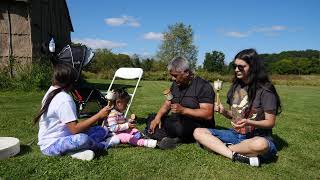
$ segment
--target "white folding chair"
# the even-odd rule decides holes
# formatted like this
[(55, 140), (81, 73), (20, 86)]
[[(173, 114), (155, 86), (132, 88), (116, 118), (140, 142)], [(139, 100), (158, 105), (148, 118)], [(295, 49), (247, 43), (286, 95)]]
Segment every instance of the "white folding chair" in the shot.
[(138, 86), (140, 82), (141, 78), (143, 74), (143, 69), (139, 68), (131, 68), (121, 67), (123, 68), (119, 68), (115, 73), (111, 83), (109, 86), (108, 91), (110, 91), (114, 82), (116, 78), (119, 78), (129, 80), (137, 79), (137, 80), (133, 93), (129, 93), (131, 97), (131, 98), (128, 104), (125, 114), (126, 117), (129, 110), (136, 92)]

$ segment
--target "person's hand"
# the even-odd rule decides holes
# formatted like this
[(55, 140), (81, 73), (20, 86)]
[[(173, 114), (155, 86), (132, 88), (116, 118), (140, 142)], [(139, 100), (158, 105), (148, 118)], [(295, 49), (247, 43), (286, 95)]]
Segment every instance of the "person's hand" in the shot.
[(129, 118), (128, 121), (129, 123), (136, 124), (136, 121), (133, 119)]
[(216, 101), (214, 104), (214, 111), (216, 112), (220, 112), (218, 113), (223, 114), (224, 110), (224, 108), (222, 104), (220, 102), (219, 105)]
[(98, 119), (102, 119), (107, 118), (112, 108), (108, 106), (106, 106), (103, 108), (97, 113)]
[(177, 103), (173, 104), (171, 104), (171, 112), (175, 113), (182, 114), (185, 108), (179, 104)]
[(129, 128), (130, 129), (132, 129), (136, 127), (136, 124), (132, 122), (128, 122)]
[(231, 124), (235, 131), (239, 133), (241, 132), (241, 128), (239, 127), (238, 126), (235, 122), (231, 121)]
[(161, 119), (155, 118), (156, 119), (152, 120), (149, 128), (149, 133), (153, 134), (156, 127), (157, 126), (159, 125), (159, 129), (161, 129)]
[(248, 123), (249, 119), (242, 119), (236, 122), (231, 121), (231, 126), (232, 124), (233, 128), (238, 129), (242, 128), (248, 125)]

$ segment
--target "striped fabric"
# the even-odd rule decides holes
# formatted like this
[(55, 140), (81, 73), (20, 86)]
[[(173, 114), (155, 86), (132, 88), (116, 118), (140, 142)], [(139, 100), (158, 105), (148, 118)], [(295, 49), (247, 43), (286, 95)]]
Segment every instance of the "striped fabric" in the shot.
[(124, 114), (114, 109), (110, 112), (110, 113), (107, 119), (107, 125), (108, 129), (112, 132), (116, 132), (123, 131), (129, 129), (129, 125), (126, 118), (125, 118)]

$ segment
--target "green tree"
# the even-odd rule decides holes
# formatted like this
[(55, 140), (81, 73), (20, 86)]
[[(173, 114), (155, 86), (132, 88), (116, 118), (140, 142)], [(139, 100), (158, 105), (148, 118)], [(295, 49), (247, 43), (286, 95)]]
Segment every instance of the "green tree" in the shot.
[(141, 67), (141, 62), (139, 56), (136, 54), (135, 53), (132, 57), (131, 56), (132, 60), (134, 67)]
[(298, 74), (298, 71), (295, 64), (292, 60), (293, 59), (283, 59), (281, 60), (271, 64), (271, 69), (277, 74)]
[(85, 70), (95, 73), (97, 73), (113, 66), (111, 66), (112, 59), (114, 59), (114, 54), (110, 51), (112, 50), (106, 49), (98, 49), (95, 51), (95, 55), (91, 62), (90, 62), (88, 66), (85, 67)]
[(205, 55), (205, 59), (203, 64), (203, 68), (208, 71), (211, 72), (220, 72), (220, 73), (224, 71), (224, 61), (225, 57), (224, 53), (223, 53), (219, 51), (212, 51), (212, 53), (206, 53)]
[(115, 62), (112, 64), (115, 64), (115, 68), (117, 69), (121, 67), (132, 67), (134, 66), (133, 62), (130, 57), (130, 56), (126, 54), (121, 54), (121, 53), (115, 56)]
[(115, 54), (108, 49), (98, 49), (95, 51), (95, 55), (92, 61), (89, 65), (89, 66), (84, 69), (94, 73), (96, 73), (103, 72), (109, 69), (113, 69), (115, 70), (121, 67), (133, 67), (134, 65), (133, 61), (132, 60), (129, 55), (123, 54)]
[(168, 30), (162, 34), (164, 34), (164, 35), (162, 43), (159, 48), (158, 52), (157, 53), (157, 57), (162, 63), (167, 64), (173, 58), (177, 56), (183, 56), (188, 59), (192, 67), (195, 68), (197, 61), (197, 55), (198, 51), (196, 46), (192, 43), (194, 43), (193, 36), (194, 34), (192, 29), (190, 25), (187, 26), (182, 23), (176, 23), (176, 24), (168, 26)]
[(145, 71), (151, 71), (153, 64), (154, 60), (149, 58), (148, 58), (144, 60), (142, 60), (141, 65), (142, 69)]

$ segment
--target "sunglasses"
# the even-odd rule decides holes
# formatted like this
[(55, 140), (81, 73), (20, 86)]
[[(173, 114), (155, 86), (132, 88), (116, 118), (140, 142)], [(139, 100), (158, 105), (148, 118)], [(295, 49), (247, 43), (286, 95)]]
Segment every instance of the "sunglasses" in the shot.
[(246, 66), (245, 65), (241, 65), (233, 64), (233, 68), (236, 69), (237, 68), (241, 71), (243, 71)]

